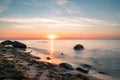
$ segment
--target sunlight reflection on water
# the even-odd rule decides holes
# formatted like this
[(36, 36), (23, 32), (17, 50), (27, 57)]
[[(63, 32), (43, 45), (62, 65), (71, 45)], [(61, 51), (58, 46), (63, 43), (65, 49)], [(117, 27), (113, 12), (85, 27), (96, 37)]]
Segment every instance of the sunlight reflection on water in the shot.
[(50, 41), (50, 50), (49, 57), (52, 59), (48, 60), (48, 62), (53, 63), (53, 60), (52, 60), (54, 57), (54, 40), (52, 38)]

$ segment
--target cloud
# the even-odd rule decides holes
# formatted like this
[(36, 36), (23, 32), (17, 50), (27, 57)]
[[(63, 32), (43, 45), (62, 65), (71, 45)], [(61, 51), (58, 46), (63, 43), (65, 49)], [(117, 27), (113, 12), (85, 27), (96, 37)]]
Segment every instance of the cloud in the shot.
[(72, 14), (78, 13), (80, 9), (81, 8), (77, 7), (75, 3), (68, 0), (55, 0), (57, 4), (63, 7), (67, 13)]
[(25, 0), (27, 1), (21, 1), (22, 3), (29, 6), (38, 7), (42, 7), (43, 8), (44, 7), (50, 10), (49, 11), (48, 14), (50, 12), (55, 14), (55, 13), (59, 15), (60, 14), (67, 14), (65, 13), (70, 14), (74, 14), (79, 12), (80, 8), (76, 6), (76, 4), (75, 3), (68, 0), (42, 0), (44, 1), (38, 0), (27, 0), (29, 1)]
[(8, 4), (12, 3), (11, 2), (11, 0), (0, 0), (0, 13), (2, 13), (4, 11), (8, 8)]
[(39, 26), (37, 25), (42, 25), (56, 27), (79, 27), (77, 28), (84, 27), (113, 27), (117, 26), (116, 27), (120, 26), (120, 24), (118, 23), (106, 21), (102, 20), (94, 19), (85, 18), (75, 17), (66, 18), (68, 17), (64, 18), (66, 17), (62, 18), (62, 17), (45, 18), (41, 17), (39, 18), (0, 18), (0, 22), (6, 22), (16, 24), (20, 24), (24, 25), (22, 24), (27, 25), (35, 25)]
[(60, 5), (64, 5), (69, 1), (67, 0), (56, 0), (57, 4)]

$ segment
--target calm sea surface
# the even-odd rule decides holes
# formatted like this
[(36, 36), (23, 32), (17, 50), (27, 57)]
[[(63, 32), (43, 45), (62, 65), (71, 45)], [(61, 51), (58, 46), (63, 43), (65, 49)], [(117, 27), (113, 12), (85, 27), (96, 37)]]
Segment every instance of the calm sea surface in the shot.
[[(46, 57), (51, 57), (52, 59), (48, 62), (57, 63), (55, 64), (63, 62), (69, 63), (76, 67), (77, 66), (79, 66), (81, 64), (87, 64), (92, 66), (92, 69), (98, 72), (102, 71), (113, 77), (115, 77), (120, 78), (120, 40), (53, 40), (55, 41), (47, 40), (18, 40), (29, 46), (28, 51), (33, 51), (32, 54), (37, 56), (41, 57), (41, 60), (46, 61), (47, 61)], [(73, 48), (76, 44), (82, 44), (85, 48), (84, 50), (80, 51), (74, 51)]]

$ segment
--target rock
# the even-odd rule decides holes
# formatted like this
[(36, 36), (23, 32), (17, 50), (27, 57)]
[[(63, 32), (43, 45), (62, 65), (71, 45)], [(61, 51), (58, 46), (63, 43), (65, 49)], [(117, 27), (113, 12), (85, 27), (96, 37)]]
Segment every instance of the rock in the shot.
[(64, 68), (68, 70), (73, 70), (75, 68), (71, 67), (73, 66), (67, 63), (60, 63), (59, 66)]
[(0, 48), (4, 48), (5, 46), (2, 44), (0, 44)]
[(64, 55), (64, 53), (61, 53), (61, 55)]
[(11, 45), (12, 43), (12, 41), (8, 40), (1, 42), (1, 44), (6, 45)]
[(32, 56), (32, 58), (37, 59), (41, 59), (41, 58), (36, 56)]
[(49, 57), (45, 57), (48, 59), (46, 60), (51, 60), (51, 58)]
[(86, 64), (81, 64), (81, 66), (87, 68), (91, 68), (93, 66)]
[(107, 75), (107, 73), (105, 72), (100, 71), (100, 72), (98, 73)]
[(84, 46), (80, 44), (78, 44), (74, 46), (74, 50), (83, 50), (84, 48)]
[(16, 41), (15, 40), (12, 44), (13, 47), (18, 48), (26, 48), (28, 47), (24, 44), (20, 42)]
[(76, 70), (86, 74), (88, 74), (89, 70), (84, 68), (79, 67), (77, 68), (76, 69)]
[(16, 48), (26, 48), (28, 47), (24, 44), (20, 42), (16, 41), (13, 42), (9, 40), (7, 40), (0, 43), (3, 45), (9, 46), (7, 45), (15, 47)]

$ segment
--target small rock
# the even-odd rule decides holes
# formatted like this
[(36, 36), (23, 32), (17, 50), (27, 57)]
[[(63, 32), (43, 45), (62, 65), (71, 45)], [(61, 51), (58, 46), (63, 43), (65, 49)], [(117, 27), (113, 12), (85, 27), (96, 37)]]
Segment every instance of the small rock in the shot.
[(49, 57), (45, 57), (48, 59), (46, 60), (51, 60), (51, 58)]
[(40, 57), (32, 56), (34, 59), (42, 59)]
[(61, 53), (61, 55), (64, 55), (64, 53)]
[(78, 44), (74, 46), (74, 50), (83, 50), (84, 48), (84, 46), (80, 44)]
[(100, 71), (99, 73), (102, 74), (106, 74), (107, 76), (107, 73), (105, 72)]
[(73, 66), (67, 63), (60, 63), (59, 66), (64, 68), (68, 70), (73, 70), (75, 68), (71, 67)]
[(84, 68), (79, 67), (77, 68), (76, 69), (76, 70), (86, 74), (88, 74), (89, 70)]
[(93, 67), (87, 64), (81, 64), (81, 66), (86, 68), (90, 68)]

